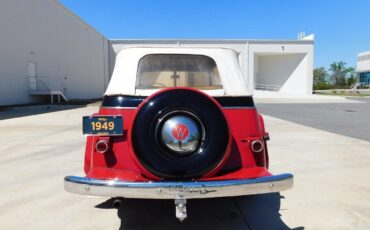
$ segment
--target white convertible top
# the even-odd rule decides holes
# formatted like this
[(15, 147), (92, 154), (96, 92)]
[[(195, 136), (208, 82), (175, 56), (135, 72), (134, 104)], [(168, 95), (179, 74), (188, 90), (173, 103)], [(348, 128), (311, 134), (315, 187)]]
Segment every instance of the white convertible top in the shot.
[(114, 70), (108, 87), (104, 95), (129, 95), (148, 96), (161, 89), (136, 89), (137, 70), (140, 59), (149, 54), (183, 54), (204, 55), (213, 59), (216, 63), (220, 76), (221, 83), (223, 89), (201, 90), (211, 96), (240, 96), (251, 95), (247, 88), (246, 84), (241, 73), (236, 52), (230, 49), (222, 48), (172, 47), (132, 47), (130, 48), (124, 48), (117, 53)]

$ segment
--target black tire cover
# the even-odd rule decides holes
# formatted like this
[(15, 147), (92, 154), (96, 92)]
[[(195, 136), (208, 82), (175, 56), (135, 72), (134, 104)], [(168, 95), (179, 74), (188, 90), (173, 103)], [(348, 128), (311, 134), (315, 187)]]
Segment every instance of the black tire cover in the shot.
[[(166, 179), (193, 179), (198, 178), (209, 172), (217, 166), (226, 156), (229, 140), (229, 130), (228, 125), (223, 113), (215, 102), (210, 99), (205, 95), (194, 90), (186, 89), (171, 89), (158, 94), (150, 98), (142, 105), (135, 118), (131, 135), (133, 149), (139, 162), (150, 172), (159, 177)], [(195, 115), (202, 124), (204, 128), (204, 139), (194, 152), (185, 156), (178, 156), (166, 153), (166, 151), (158, 141), (156, 132), (156, 128), (161, 118), (165, 117), (169, 113), (173, 114), (178, 112), (185, 111)]]

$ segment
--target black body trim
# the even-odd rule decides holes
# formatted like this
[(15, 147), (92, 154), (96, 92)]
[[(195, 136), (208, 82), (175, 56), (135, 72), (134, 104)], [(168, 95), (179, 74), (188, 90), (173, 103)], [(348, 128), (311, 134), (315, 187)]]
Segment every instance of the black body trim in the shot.
[(138, 107), (138, 105), (147, 97), (145, 96), (130, 96), (118, 95), (115, 95), (111, 96), (104, 96), (102, 103), (102, 107)]
[[(147, 97), (145, 96), (132, 96), (118, 95), (114, 95), (112, 96), (104, 96), (102, 104), (102, 107), (115, 107), (119, 108), (120, 107), (132, 107), (134, 108), (138, 107), (141, 102)], [(254, 108), (255, 106), (254, 101), (252, 96), (220, 96), (216, 97), (212, 97), (223, 107), (250, 107)]]
[(215, 100), (223, 107), (255, 107), (254, 101), (252, 96), (234, 96), (236, 97), (230, 96), (224, 96), (220, 97), (214, 97)]

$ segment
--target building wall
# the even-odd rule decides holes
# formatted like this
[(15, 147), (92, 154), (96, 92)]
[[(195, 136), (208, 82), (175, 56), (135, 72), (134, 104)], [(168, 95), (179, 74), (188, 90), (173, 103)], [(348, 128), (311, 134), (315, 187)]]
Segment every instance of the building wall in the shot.
[(357, 67), (356, 71), (358, 72), (359, 78), (359, 83), (362, 85), (370, 85), (370, 51), (366, 52), (360, 53), (358, 55)]
[(88, 99), (101, 97), (108, 83), (108, 40), (55, 0), (1, 0), (0, 5), (0, 105), (20, 104), (34, 102), (35, 98), (29, 95), (29, 83), (27, 66), (30, 61), (36, 64), (36, 76), (49, 82), (52, 86), (65, 88), (68, 99)]
[(357, 68), (357, 72), (370, 72), (370, 50), (369, 52), (365, 52), (361, 53), (358, 54)]
[[(294, 40), (290, 41), (236, 40), (108, 40), (93, 28), (63, 6), (56, 0), (1, 0), (0, 5), (0, 105), (23, 104), (37, 101), (35, 97), (29, 95), (30, 81), (29, 75), (34, 71), (29, 67), (35, 64), (35, 74), (38, 79), (45, 79), (52, 87), (65, 89), (68, 99), (85, 99), (100, 98), (104, 92), (107, 86), (114, 67), (115, 55), (121, 49), (126, 47), (151, 45), (160, 46), (223, 47), (233, 49), (238, 53), (239, 63), (247, 85), (252, 93), (253, 92), (257, 73), (262, 72), (264, 84), (274, 84), (276, 78), (287, 79), (280, 88), (282, 92), (302, 94), (312, 94), (313, 41)], [(276, 69), (280, 69), (280, 76), (276, 75)], [(296, 65), (296, 70), (292, 67)], [(290, 68), (286, 71), (286, 67)]]
[(248, 50), (249, 59), (248, 57), (249, 65), (247, 65), (255, 68), (249, 68), (247, 79), (248, 85), (252, 90), (255, 84), (259, 84), (269, 86), (276, 86), (278, 91), (285, 93), (308, 95), (312, 94), (313, 76), (313, 50), (314, 46), (312, 41), (282, 42), (271, 42), (266, 41), (262, 42), (249, 44)]
[(116, 54), (122, 49), (129, 47), (142, 46), (170, 46), (193, 47), (201, 46), (204, 47), (225, 47), (235, 50), (239, 55), (239, 63), (247, 85), (250, 91), (253, 92), (258, 81), (257, 75), (261, 73), (263, 81), (258, 83), (269, 85), (278, 84), (280, 92), (305, 95), (312, 94), (313, 74), (313, 41), (309, 40), (278, 41), (250, 40), (110, 40), (109, 67), (112, 74)]
[(360, 53), (358, 55), (357, 65), (357, 69), (356, 70), (358, 73), (359, 79), (359, 83), (362, 85), (370, 85), (370, 51), (366, 52)]

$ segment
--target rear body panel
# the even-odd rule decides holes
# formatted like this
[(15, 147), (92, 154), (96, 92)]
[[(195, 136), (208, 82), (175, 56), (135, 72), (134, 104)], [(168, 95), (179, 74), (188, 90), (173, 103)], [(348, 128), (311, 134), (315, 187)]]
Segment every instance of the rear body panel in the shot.
[[(96, 115), (110, 115), (123, 117), (123, 136), (109, 136), (110, 149), (107, 153), (101, 154), (95, 150), (95, 143), (102, 137), (94, 136), (88, 136), (87, 138), (84, 169), (87, 177), (91, 178), (111, 180), (114, 179), (128, 181), (154, 181), (162, 179), (152, 174), (141, 165), (136, 158), (131, 143), (130, 131), (140, 104), (144, 101), (144, 97), (133, 97), (113, 96), (105, 98), (102, 106)], [(263, 121), (262, 117), (258, 114), (254, 105), (252, 97), (220, 97), (215, 99), (220, 105), (229, 125), (231, 136), (231, 149), (230, 154), (216, 174), (209, 176), (205, 175), (201, 180), (205, 180), (253, 178), (272, 175), (267, 171), (268, 163), (267, 148), (265, 147), (263, 152), (255, 153), (251, 150), (251, 142), (254, 140), (262, 140), (265, 133)]]

